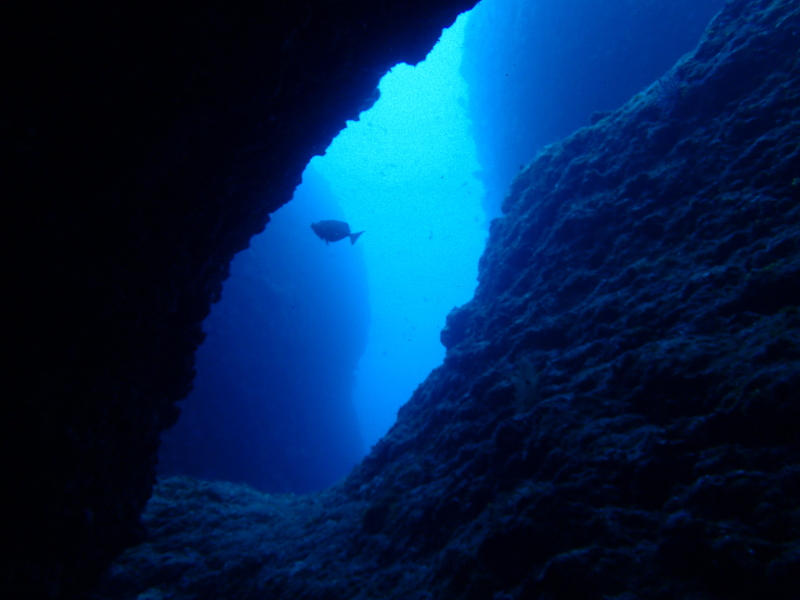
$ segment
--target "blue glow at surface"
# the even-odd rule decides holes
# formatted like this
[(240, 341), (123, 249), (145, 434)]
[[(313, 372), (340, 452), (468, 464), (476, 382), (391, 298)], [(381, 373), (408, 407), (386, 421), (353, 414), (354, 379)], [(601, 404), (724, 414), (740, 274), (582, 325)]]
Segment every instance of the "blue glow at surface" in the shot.
[(358, 241), (366, 262), (372, 320), (368, 346), (357, 370), (354, 402), (366, 448), (376, 443), (395, 421), (397, 411), (432, 369), (441, 363), (445, 351), (438, 338), (448, 312), (471, 299), (476, 284), (478, 260), (485, 244), (484, 213), (480, 205), (484, 187), (472, 174), (479, 168), (465, 110), (467, 87), (459, 73), (466, 14), (445, 32), (426, 60), (415, 67), (404, 64), (396, 66), (380, 83), (381, 99), (337, 136), (324, 157), (317, 157), (309, 164), (327, 179), (353, 231), (367, 231)]

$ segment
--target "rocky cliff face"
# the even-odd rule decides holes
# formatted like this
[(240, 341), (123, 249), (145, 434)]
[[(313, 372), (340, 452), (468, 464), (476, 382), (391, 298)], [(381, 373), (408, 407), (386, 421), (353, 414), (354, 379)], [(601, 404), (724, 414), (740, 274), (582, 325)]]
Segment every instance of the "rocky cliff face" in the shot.
[(260, 495), (243, 487), (173, 478), (160, 485), (145, 517), (152, 533), (143, 546), (125, 553), (105, 581), (99, 598), (133, 598), (145, 591), (154, 597), (193, 598), (201, 591), (231, 598), (721, 598), (796, 598), (800, 592), (800, 150), (800, 8), (789, 0), (732, 0), (711, 24), (698, 47), (655, 84), (614, 112), (596, 115), (594, 124), (543, 150), (517, 178), (504, 201), (505, 216), (493, 223), (474, 300), (450, 314), (441, 338), (448, 350), (444, 364), (430, 375), (400, 412), (397, 424), (344, 483), (324, 493), (301, 497)]
[(32, 2), (7, 4), (0, 9), (2, 157), (0, 171), (5, 218), (4, 392), (1, 418), (4, 466), (4, 547), (10, 550), (1, 567), (4, 595), (65, 597), (80, 593), (123, 547), (141, 539), (139, 515), (151, 492), (159, 433), (178, 418), (175, 403), (191, 389), (194, 351), (202, 339), (200, 323), (219, 294), (231, 259), (267, 222), (269, 214), (290, 198), (310, 157), (323, 151), (345, 123), (374, 101), (378, 79), (397, 62), (417, 63), (471, 0), (420, 1), (379, 3), (360, 1), (232, 4), (211, 1), (189, 4), (171, 1), (66, 5)]

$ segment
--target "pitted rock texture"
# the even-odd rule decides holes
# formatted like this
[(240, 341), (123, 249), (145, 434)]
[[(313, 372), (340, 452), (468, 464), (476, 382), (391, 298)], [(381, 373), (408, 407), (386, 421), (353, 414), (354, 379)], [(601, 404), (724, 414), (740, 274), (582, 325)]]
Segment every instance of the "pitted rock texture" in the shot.
[[(153, 534), (142, 547), (125, 552), (105, 581), (97, 598), (192, 597), (224, 590), (225, 598), (278, 598), (661, 599), (796, 598), (800, 592), (800, 156), (800, 6), (788, 0), (732, 0), (711, 24), (698, 47), (659, 81), (613, 113), (597, 116), (594, 124), (543, 150), (514, 182), (504, 203), (505, 216), (493, 223), (474, 300), (452, 313), (442, 336), (448, 355), (399, 412), (397, 424), (346, 481), (323, 493), (286, 500), (242, 490), (218, 500), (224, 484), (166, 480), (145, 516)], [(188, 561), (186, 550), (211, 537), (219, 542), (201, 544)]]
[(442, 32), (473, 0), (390, 2), (268, 2), (241, 4), (207, 1), (189, 4), (167, 0), (157, 2), (56, 4), (35, 2), (8, 3), (0, 9), (1, 196), (6, 213), (4, 360), (4, 393), (1, 416), (4, 465), (4, 546), (12, 549), (2, 565), (3, 594), (28, 598), (80, 596), (120, 549), (141, 539), (140, 513), (151, 493), (159, 433), (178, 418), (175, 402), (191, 390), (194, 352), (202, 338), (200, 324), (221, 291), (230, 260), (268, 222), (268, 214), (288, 201), (310, 157), (323, 151), (346, 123), (375, 100), (379, 78), (395, 63), (422, 61)]

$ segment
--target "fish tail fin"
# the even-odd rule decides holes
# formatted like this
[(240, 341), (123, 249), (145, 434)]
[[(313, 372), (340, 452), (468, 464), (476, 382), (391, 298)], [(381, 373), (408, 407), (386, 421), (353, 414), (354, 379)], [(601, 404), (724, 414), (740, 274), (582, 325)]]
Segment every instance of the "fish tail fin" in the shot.
[(355, 243), (359, 236), (363, 234), (365, 232), (363, 231), (360, 232), (348, 234), (351, 240), (351, 244), (355, 244)]

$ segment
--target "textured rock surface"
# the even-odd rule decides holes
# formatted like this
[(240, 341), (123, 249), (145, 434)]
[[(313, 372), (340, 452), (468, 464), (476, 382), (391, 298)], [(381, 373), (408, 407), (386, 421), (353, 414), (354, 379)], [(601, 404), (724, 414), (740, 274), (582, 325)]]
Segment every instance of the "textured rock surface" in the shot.
[(176, 479), (163, 482), (145, 516), (152, 533), (144, 546), (125, 552), (104, 583), (99, 598), (223, 596), (229, 598), (661, 598), (796, 598), (800, 592), (800, 95), (800, 7), (788, 0), (733, 0), (712, 23), (697, 49), (658, 83), (619, 109), (542, 152), (516, 179), (503, 205), (507, 215), (493, 224), (474, 300), (451, 314), (441, 337), (448, 350), (444, 364), (430, 375), (399, 413), (398, 423), (348, 479), (330, 491), (305, 497), (260, 496), (248, 489)]
[(323, 151), (341, 128), (374, 100), (378, 79), (397, 61), (419, 62), (458, 13), (475, 3), (470, 0), (383, 2), (350, 1), (235, 4), (207, 1), (192, 4), (168, 2), (50, 4), (37, 2), (5, 3), (0, 10), (1, 80), (0, 110), (2, 199), (7, 212), (4, 261), (7, 309), (3, 328), (5, 385), (1, 416), (4, 469), (4, 547), (12, 549), (1, 567), (4, 594), (66, 596), (79, 593), (122, 547), (140, 539), (139, 514), (151, 492), (159, 432), (178, 417), (174, 403), (191, 389), (193, 354), (202, 337), (200, 323), (219, 294), (230, 260), (290, 197), (309, 158)]

